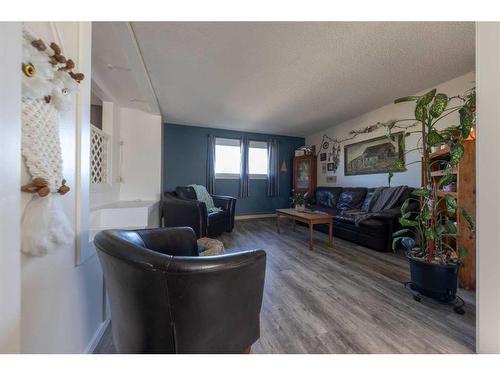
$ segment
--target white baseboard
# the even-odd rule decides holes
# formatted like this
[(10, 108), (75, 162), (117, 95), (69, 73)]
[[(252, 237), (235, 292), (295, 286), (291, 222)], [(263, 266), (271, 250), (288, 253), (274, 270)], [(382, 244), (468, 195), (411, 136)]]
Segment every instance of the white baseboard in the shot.
[(92, 354), (95, 350), (97, 346), (104, 334), (110, 323), (110, 322), (109, 318), (99, 325), (93, 336), (87, 346), (84, 352), (84, 354)]
[(239, 215), (235, 216), (235, 220), (247, 220), (265, 218), (269, 218), (276, 217), (276, 214), (272, 213), (273, 214), (263, 214), (245, 215)]

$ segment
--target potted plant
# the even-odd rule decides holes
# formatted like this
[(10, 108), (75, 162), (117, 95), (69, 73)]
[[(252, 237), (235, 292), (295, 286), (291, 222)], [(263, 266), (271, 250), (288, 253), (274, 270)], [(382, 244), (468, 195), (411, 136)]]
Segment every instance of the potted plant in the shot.
[[(445, 193), (441, 187), (456, 183), (456, 169), (464, 153), (463, 141), (468, 138), (475, 122), (475, 89), (470, 90), (464, 94), (450, 97), (434, 89), (421, 96), (413, 96), (397, 99), (394, 103), (415, 102), (414, 118), (387, 122), (388, 136), (393, 140), (392, 130), (404, 128), (405, 137), (416, 132), (422, 136), (416, 148), (408, 151), (418, 150), (422, 156), (421, 160), (423, 173), (423, 186), (413, 192), (413, 196), (407, 199), (402, 206), (399, 222), (403, 228), (393, 234), (393, 250), (399, 243), (405, 249), (410, 267), (412, 288), (421, 294), (443, 302), (449, 302), (455, 299), (458, 282), (458, 271), (468, 250), (462, 246), (458, 249), (450, 244), (456, 239), (457, 231), (456, 225), (452, 219), (453, 215), (462, 215), (468, 224), (470, 231), (475, 232), (475, 225), (471, 215), (466, 209), (457, 206), (455, 195)], [(444, 161), (442, 177), (432, 179), (430, 166), (439, 161), (429, 159), (431, 148), (445, 143), (449, 149), (449, 160)], [(442, 119), (456, 112), (459, 118), (458, 125), (439, 130), (436, 126)], [(397, 124), (402, 121), (411, 121), (412, 125), (405, 127)], [(397, 160), (397, 167), (405, 167), (405, 160)], [(393, 175), (389, 173), (389, 181)]]
[(304, 195), (300, 193), (296, 193), (291, 199), (292, 203), (297, 211), (301, 212), (305, 210), (305, 197)]

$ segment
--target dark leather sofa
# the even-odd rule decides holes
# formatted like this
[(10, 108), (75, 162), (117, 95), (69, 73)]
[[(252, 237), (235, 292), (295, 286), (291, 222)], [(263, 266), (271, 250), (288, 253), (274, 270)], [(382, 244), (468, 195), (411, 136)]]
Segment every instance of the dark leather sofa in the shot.
[(98, 233), (94, 241), (103, 271), (111, 308), (113, 342), (118, 353), (248, 353), (251, 345), (260, 337), (260, 315), (265, 275), (266, 253), (262, 250), (253, 250), (216, 256), (199, 256), (195, 234), (191, 228), (179, 228), (163, 228), (139, 230), (109, 230)]
[(206, 237), (216, 237), (225, 232), (231, 232), (234, 227), (234, 223), (236, 199), (230, 196), (212, 195), (215, 206), (222, 208), (222, 211), (208, 213), (205, 203), (197, 201), (195, 191), (192, 187), (186, 186), (178, 186), (174, 192), (165, 192), (161, 206), (162, 208), (162, 226), (167, 227), (172, 227), (185, 226), (190, 227), (195, 231), (197, 238)]
[[(356, 227), (353, 217), (343, 212), (356, 209), (365, 209), (368, 205), (373, 194), (376, 188), (371, 188), (357, 187), (353, 188), (347, 187), (316, 187), (315, 195), (311, 200), (309, 206), (310, 209), (327, 213), (334, 216), (334, 225), (333, 230), (334, 236), (371, 248), (378, 251), (392, 251), (392, 233), (401, 228), (398, 220), (401, 215), (400, 210), (403, 203), (411, 194), (414, 188), (407, 188), (394, 208), (388, 209), (375, 214), (375, 216), (362, 222)], [(323, 232), (328, 233), (328, 228), (325, 224), (314, 227)]]

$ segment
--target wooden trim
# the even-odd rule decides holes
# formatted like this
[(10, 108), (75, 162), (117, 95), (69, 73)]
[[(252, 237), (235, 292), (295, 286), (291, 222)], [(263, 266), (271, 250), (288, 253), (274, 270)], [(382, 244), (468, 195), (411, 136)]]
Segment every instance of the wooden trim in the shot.
[(248, 220), (266, 218), (272, 218), (276, 217), (276, 214), (274, 213), (270, 213), (272, 214), (259, 214), (241, 215), (235, 216), (235, 220)]

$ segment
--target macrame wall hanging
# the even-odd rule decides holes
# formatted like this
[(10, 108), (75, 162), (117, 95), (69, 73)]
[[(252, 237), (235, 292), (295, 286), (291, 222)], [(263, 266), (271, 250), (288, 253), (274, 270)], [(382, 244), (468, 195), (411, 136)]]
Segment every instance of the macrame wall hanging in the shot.
[(49, 46), (26, 29), (23, 32), (22, 91), (22, 154), (32, 181), (21, 187), (22, 192), (34, 194), (24, 210), (21, 228), (21, 249), (24, 253), (35, 256), (44, 256), (53, 246), (71, 242), (73, 235), (71, 226), (62, 206), (61, 197), (70, 190), (63, 177), (63, 165), (59, 133), (59, 112), (70, 109), (77, 86), (84, 78), (84, 74), (72, 72), (75, 66), (73, 61), (64, 57), (59, 46), (53, 42)]

